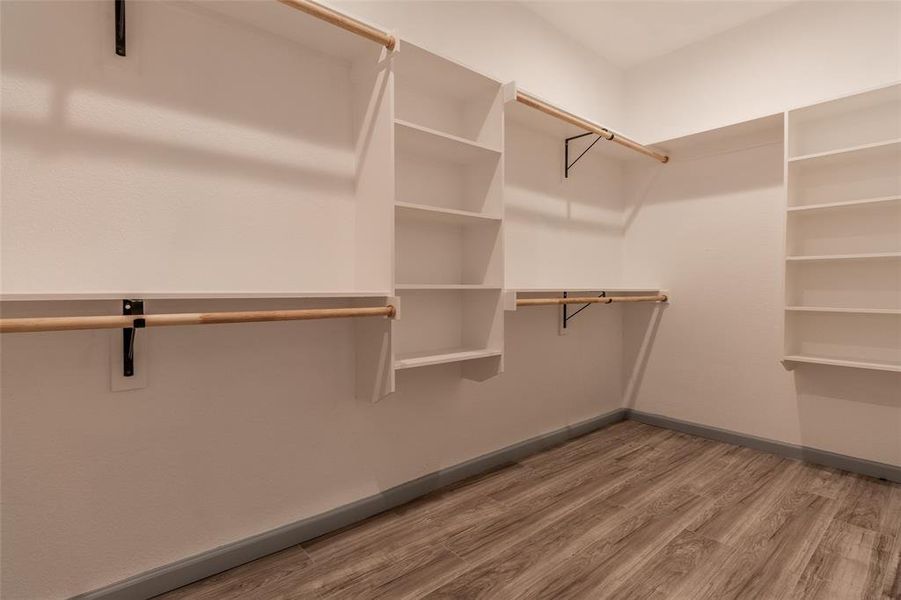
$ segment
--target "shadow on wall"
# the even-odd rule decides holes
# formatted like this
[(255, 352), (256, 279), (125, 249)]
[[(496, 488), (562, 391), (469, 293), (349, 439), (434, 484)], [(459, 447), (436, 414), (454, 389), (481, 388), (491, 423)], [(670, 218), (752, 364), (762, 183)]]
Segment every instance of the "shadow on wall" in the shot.
[[(657, 335), (662, 318), (669, 305), (655, 303), (653, 304), (640, 304), (628, 307), (624, 314), (624, 330), (632, 333), (624, 336), (623, 342), (624, 408), (635, 408), (635, 404)], [(644, 332), (638, 336), (637, 332)]]
[[(127, 58), (113, 54), (113, 2), (2, 2), (3, 136), (3, 195), (28, 200), (3, 204), (4, 283), (21, 291), (112, 289), (232, 289), (346, 289), (352, 285), (356, 211), (361, 204), (355, 195), (356, 155), (355, 116), (365, 113), (372, 89), (361, 90), (350, 63), (190, 3), (139, 2), (129, 6)], [(127, 257), (155, 254), (139, 276), (126, 267)], [(317, 248), (319, 253), (295, 251), (301, 242)], [(378, 45), (362, 61), (378, 58)], [(34, 52), (34, 39), (42, 39), (41, 52)], [(284, 10), (289, 20), (297, 11)], [(203, 270), (203, 282), (193, 275)]]
[[(60, 4), (51, 12), (39, 3), (14, 2), (3, 4), (5, 21), (18, 23), (16, 28), (3, 28), (4, 101), (4, 143), (26, 144), (50, 156), (74, 155), (142, 164), (155, 164), (167, 170), (209, 172), (220, 176), (352, 190), (353, 148), (347, 110), (336, 111), (335, 98), (349, 98), (348, 69), (340, 63), (313, 55), (297, 61), (298, 45), (287, 41), (265, 55), (246, 42), (249, 31), (203, 9), (172, 5), (130, 7), (129, 58), (113, 56), (110, 30), (105, 27), (113, 3)], [(36, 35), (48, 41), (41, 53), (18, 51), (31, 46), (14, 38)], [(205, 31), (204, 47), (233, 47), (237, 51), (223, 52), (217, 57), (200, 50), (196, 30)], [(306, 110), (296, 111), (296, 100), (302, 96)], [(330, 92), (310, 94), (306, 87)], [(291, 71), (293, 78), (280, 76)]]
[[(220, 119), (223, 124), (235, 124), (250, 130), (312, 142), (316, 145), (343, 150), (351, 141), (350, 128), (321, 117), (333, 114), (335, 97), (347, 98), (347, 64), (319, 54), (316, 48), (297, 61), (298, 43), (267, 35), (268, 47), (279, 47), (265, 56), (258, 51), (259, 32), (207, 9), (186, 4), (137, 3), (129, 7), (129, 54), (127, 60), (113, 55), (112, 24), (113, 3), (104, 2), (58, 3), (52, 11), (31, 2), (8, 2), (3, 4), (4, 23), (17, 23), (16, 28), (3, 26), (3, 73), (12, 86), (35, 85), (32, 106), (44, 107), (58, 118), (69, 117), (78, 106), (73, 96), (93, 90), (93, 98), (102, 97), (149, 107), (163, 107), (174, 114)], [(40, 34), (45, 36), (41, 53), (17, 51), (31, 46), (15, 38)], [(337, 95), (309, 93), (316, 88), (335, 91)], [(305, 111), (297, 111), (298, 93), (304, 98)], [(117, 113), (107, 113), (108, 122), (116, 120)], [(202, 30), (204, 43), (197, 41)]]
[(771, 146), (782, 145), (781, 137), (777, 140), (761, 141), (727, 151), (696, 155), (687, 153), (683, 155), (673, 154), (667, 164), (651, 164), (634, 161), (628, 164), (632, 201), (625, 211), (624, 230), (628, 230), (645, 206), (665, 202), (695, 201), (769, 188), (774, 185), (774, 173), (781, 179), (781, 169), (751, 168), (741, 168), (740, 163), (747, 160), (781, 165), (782, 156), (769, 152)]
[(505, 135), (506, 169), (505, 176), (507, 191), (505, 201), (505, 215), (508, 221), (526, 222), (555, 230), (564, 229), (575, 231), (602, 232), (617, 236), (622, 234), (621, 165), (615, 160), (600, 160), (587, 155), (579, 165), (579, 171), (565, 180), (563, 165), (563, 140), (530, 130), (507, 119)]

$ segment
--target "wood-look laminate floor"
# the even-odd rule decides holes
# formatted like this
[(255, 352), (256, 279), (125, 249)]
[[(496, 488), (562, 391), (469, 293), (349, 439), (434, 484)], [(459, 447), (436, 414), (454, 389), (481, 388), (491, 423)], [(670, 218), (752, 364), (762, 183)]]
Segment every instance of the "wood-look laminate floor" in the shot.
[(165, 600), (350, 598), (631, 599), (901, 599), (901, 485), (894, 484), (633, 422), (625, 421), (486, 475), (460, 483), (346, 529), (252, 562), (162, 596)]

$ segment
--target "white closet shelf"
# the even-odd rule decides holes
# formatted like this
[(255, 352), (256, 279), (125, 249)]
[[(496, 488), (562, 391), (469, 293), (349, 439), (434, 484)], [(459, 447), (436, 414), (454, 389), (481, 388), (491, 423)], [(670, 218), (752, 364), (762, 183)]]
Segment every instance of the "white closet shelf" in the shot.
[(394, 294), (390, 291), (309, 291), (239, 292), (170, 292), (126, 291), (128, 292), (68, 293), (8, 293), (0, 294), (0, 301), (62, 301), (85, 300), (119, 300), (128, 298), (150, 300), (161, 300), (170, 299), (174, 300), (187, 299), (209, 300), (218, 299), (300, 299), (311, 298), (376, 298), (389, 297)]
[(499, 356), (503, 353), (499, 350), (463, 348), (447, 349), (448, 350), (419, 352), (398, 355), (395, 360), (395, 369), (399, 370), (441, 364), (452, 363)]
[(784, 310), (792, 312), (807, 312), (830, 313), (859, 314), (896, 315), (901, 315), (901, 308), (842, 308), (838, 307), (788, 306)]
[(513, 291), (519, 293), (561, 293), (565, 291), (569, 293), (578, 292), (602, 292), (625, 293), (650, 292), (655, 292), (661, 289), (659, 286), (627, 286), (621, 285), (605, 286), (604, 285), (592, 287), (579, 286), (573, 287), (555, 287), (551, 288), (545, 287), (541, 287), (509, 288), (508, 291)]
[(850, 254), (824, 255), (811, 255), (787, 256), (786, 260), (792, 262), (834, 261), (855, 260), (871, 260), (892, 259), (901, 258), (901, 252), (889, 252), (885, 253), (872, 253)]
[(395, 286), (397, 290), (487, 290), (502, 290), (501, 286), (484, 284), (430, 284), (408, 283), (399, 283)]
[(396, 202), (396, 215), (405, 218), (460, 225), (483, 223), (498, 223), (502, 220), (500, 216), (477, 212), (403, 202)]
[(855, 368), (896, 372), (901, 372), (901, 364), (895, 363), (871, 362), (819, 357), (802, 355), (787, 355), (782, 359), (787, 362), (793, 362), (828, 365)]
[(849, 96), (845, 95), (825, 101), (819, 104), (798, 106), (790, 109), (792, 121), (823, 123), (827, 127), (833, 119), (851, 114), (857, 114), (870, 112), (875, 108), (886, 105), (894, 105), (901, 102), (901, 88), (896, 83), (866, 91), (856, 93)]
[(396, 141), (398, 148), (416, 155), (425, 155), (434, 157), (441, 160), (466, 165), (498, 159), (501, 155), (501, 151), (463, 138), (401, 120), (395, 120)]
[(789, 206), (786, 211), (800, 213), (815, 212), (834, 209), (873, 206), (901, 201), (901, 195), (886, 196), (863, 199), (829, 203), (815, 204), (803, 206)]
[(881, 154), (887, 152), (896, 152), (901, 149), (901, 138), (894, 139), (822, 152), (793, 157), (788, 159), (789, 164), (806, 163), (829, 163), (831, 159), (840, 160), (849, 155), (868, 153), (877, 154)]

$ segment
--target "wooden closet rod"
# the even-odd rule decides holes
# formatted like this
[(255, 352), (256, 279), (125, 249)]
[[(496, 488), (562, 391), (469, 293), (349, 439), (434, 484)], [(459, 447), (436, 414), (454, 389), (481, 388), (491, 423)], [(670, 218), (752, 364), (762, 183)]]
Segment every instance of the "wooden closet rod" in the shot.
[(531, 95), (521, 91), (517, 91), (516, 100), (521, 103), (590, 132), (597, 134), (609, 141), (614, 142), (655, 159), (662, 163), (668, 162), (668, 156), (596, 124), (551, 105)]
[(284, 4), (336, 26), (385, 46), (388, 50), (393, 51), (396, 45), (396, 38), (390, 34), (363, 22), (341, 13), (311, 0), (278, 0)]
[(532, 298), (516, 299), (516, 306), (532, 306), (553, 305), (576, 304), (591, 304), (598, 303), (602, 304), (621, 303), (648, 302), (664, 302), (668, 301), (668, 296), (663, 294), (650, 296), (622, 296), (600, 297), (576, 297), (554, 298)]
[(355, 317), (394, 317), (396, 307), (390, 305), (378, 307), (282, 310), (194, 313), (131, 315), (18, 318), (0, 318), (0, 333), (32, 332), (101, 329), (123, 329), (135, 327), (135, 321), (143, 321), (145, 327), (176, 326), (300, 320), (310, 320)]

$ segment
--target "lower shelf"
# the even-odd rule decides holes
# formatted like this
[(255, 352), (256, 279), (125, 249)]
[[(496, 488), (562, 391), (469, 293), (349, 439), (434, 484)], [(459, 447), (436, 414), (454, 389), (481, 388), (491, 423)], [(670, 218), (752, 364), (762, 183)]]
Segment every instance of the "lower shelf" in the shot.
[(815, 306), (787, 306), (785, 310), (791, 312), (807, 312), (830, 313), (856, 314), (901, 315), (901, 308), (855, 308)]
[(901, 364), (893, 363), (880, 363), (856, 361), (821, 357), (798, 355), (789, 355), (784, 357), (785, 362), (794, 362), (826, 365), (875, 370), (897, 372), (901, 372)]
[(503, 353), (499, 350), (458, 348), (445, 350), (410, 353), (396, 356), (394, 365), (396, 370), (428, 366), (433, 365), (466, 361), (471, 360), (499, 356)]

